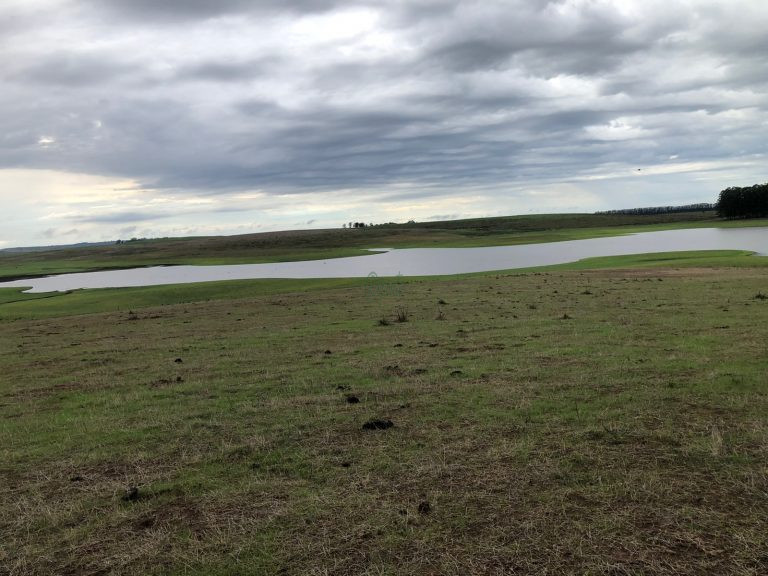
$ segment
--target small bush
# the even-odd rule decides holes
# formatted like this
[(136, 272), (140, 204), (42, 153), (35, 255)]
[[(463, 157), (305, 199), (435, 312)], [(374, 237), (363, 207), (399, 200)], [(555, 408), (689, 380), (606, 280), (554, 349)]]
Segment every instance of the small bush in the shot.
[(381, 317), (378, 322), (379, 326), (386, 326), (390, 325), (390, 324), (389, 320), (385, 317)]
[(754, 298), (760, 300), (766, 300), (768, 299), (768, 295), (765, 294), (761, 292), (758, 292), (755, 296)]
[(395, 318), (397, 322), (402, 323), (407, 322), (409, 318), (407, 310), (404, 306), (399, 306), (395, 312)]

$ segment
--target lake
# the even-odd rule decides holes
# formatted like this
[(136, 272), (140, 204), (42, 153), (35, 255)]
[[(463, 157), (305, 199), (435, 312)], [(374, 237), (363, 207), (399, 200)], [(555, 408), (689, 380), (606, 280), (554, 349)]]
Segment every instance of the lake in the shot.
[(378, 276), (429, 276), (494, 271), (566, 263), (592, 257), (694, 250), (749, 250), (765, 256), (768, 251), (768, 227), (752, 228), (708, 228), (649, 232), (614, 237), (524, 245), (469, 248), (422, 248), (372, 251), (371, 255), (312, 261), (234, 265), (153, 267), (122, 270), (66, 274), (0, 283), (0, 287), (31, 287), (27, 292), (47, 292), (91, 288), (114, 288), (228, 280), (280, 278), (332, 278)]

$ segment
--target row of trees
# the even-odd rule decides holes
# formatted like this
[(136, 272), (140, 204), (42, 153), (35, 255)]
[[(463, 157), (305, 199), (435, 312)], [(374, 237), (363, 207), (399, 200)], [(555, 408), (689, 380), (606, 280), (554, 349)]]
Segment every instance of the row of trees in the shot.
[(367, 224), (363, 222), (355, 222), (343, 223), (343, 228), (358, 228), (381, 227), (400, 227), (410, 225), (416, 225), (416, 222), (414, 220), (410, 220), (405, 224), (392, 222), (380, 223), (376, 224), (372, 223)]
[(147, 237), (139, 238), (134, 237), (129, 240), (123, 240), (119, 239), (114, 243), (118, 245), (129, 243), (143, 241), (147, 240)]
[(720, 193), (717, 205), (718, 216), (731, 219), (734, 218), (745, 218), (764, 217), (768, 216), (768, 183), (764, 184), (758, 184), (748, 187), (731, 187), (727, 188)]
[(599, 212), (595, 214), (644, 215), (648, 215), (705, 211), (715, 210), (715, 205), (710, 203), (698, 203), (694, 204), (675, 206), (669, 206), (647, 207), (627, 209), (614, 210)]

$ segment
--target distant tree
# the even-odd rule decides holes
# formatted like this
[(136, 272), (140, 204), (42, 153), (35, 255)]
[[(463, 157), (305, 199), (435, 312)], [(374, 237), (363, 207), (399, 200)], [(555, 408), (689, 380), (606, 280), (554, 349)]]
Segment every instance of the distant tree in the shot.
[(347, 228), (347, 224), (345, 222), (343, 225), (344, 230), (345, 229)]
[(768, 183), (764, 184), (758, 184), (748, 187), (730, 187), (725, 189), (720, 193), (717, 205), (717, 211), (719, 216), (730, 219), (739, 218), (755, 218), (768, 216)]

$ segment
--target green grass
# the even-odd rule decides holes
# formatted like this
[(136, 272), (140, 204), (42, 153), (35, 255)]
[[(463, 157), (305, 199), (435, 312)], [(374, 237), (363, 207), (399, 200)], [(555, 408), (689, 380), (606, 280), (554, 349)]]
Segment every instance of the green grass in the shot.
[[(0, 288), (0, 320), (85, 314), (99, 312), (118, 312), (142, 307), (205, 301), (261, 297), (298, 291), (353, 287), (376, 294), (398, 293), (403, 287), (415, 282), (450, 282), (458, 279), (487, 276), (487, 272), (431, 278), (406, 277), (376, 278), (375, 285), (367, 278), (315, 279), (297, 280), (293, 279), (241, 280), (113, 289), (80, 290), (58, 293), (24, 294), (22, 288)], [(512, 275), (521, 275), (538, 271), (674, 267), (679, 268), (704, 267), (742, 267), (751, 268), (768, 266), (768, 258), (755, 255), (748, 251), (687, 251), (590, 258), (571, 263), (497, 272)]]
[(62, 273), (148, 266), (191, 264), (202, 265), (276, 262), (344, 257), (371, 254), (365, 249), (379, 247), (409, 248), (414, 247), (470, 247), (538, 243), (612, 236), (637, 232), (700, 227), (767, 226), (768, 220), (725, 221), (716, 218), (712, 212), (667, 215), (635, 216), (581, 214), (555, 214), (422, 223), (407, 225), (382, 226), (365, 229), (292, 231), (224, 237), (180, 238), (130, 242), (126, 244), (19, 253), (0, 252), (0, 280)]
[[(143, 307), (217, 300), (264, 297), (276, 294), (338, 288), (357, 288), (375, 295), (397, 293), (409, 284), (423, 282), (451, 282), (462, 278), (483, 277), (488, 273), (479, 273), (429, 278), (407, 277), (377, 278), (374, 284), (367, 278), (315, 279), (297, 280), (293, 279), (241, 280), (113, 289), (80, 290), (58, 293), (24, 294), (22, 288), (0, 288), (0, 320), (8, 320), (86, 314), (100, 312), (119, 312)], [(571, 263), (498, 272), (498, 274), (523, 275), (532, 272), (568, 270), (723, 267), (730, 268), (758, 268), (768, 266), (768, 257), (757, 256), (748, 251), (725, 251), (687, 251), (590, 258)]]
[[(0, 292), (0, 574), (39, 574), (764, 574), (768, 568), (768, 418), (765, 386), (768, 301), (755, 296), (768, 291), (765, 258), (720, 251), (601, 259), (556, 269), (431, 278), (360, 280), (248, 281), (76, 292), (20, 303), (18, 290)], [(361, 425), (371, 418), (392, 419), (393, 429), (365, 432)], [(139, 489), (135, 502), (121, 499), (132, 485)], [(407, 308), (408, 322), (394, 322), (399, 307)]]
[(211, 265), (276, 262), (319, 259), (366, 255), (369, 251), (358, 248), (336, 248), (305, 250), (279, 249), (269, 249), (246, 255), (214, 256), (203, 254), (196, 256), (182, 256), (176, 252), (183, 250), (183, 246), (173, 246), (173, 250), (165, 248), (162, 241), (157, 241), (145, 252), (137, 254), (122, 254), (122, 247), (116, 247), (109, 251), (103, 248), (97, 249), (104, 254), (94, 254), (89, 250), (81, 249), (4, 255), (0, 254), (0, 280), (36, 277), (57, 274), (157, 266), (184, 265)]
[(683, 251), (589, 258), (571, 263), (546, 267), (535, 268), (530, 270), (581, 270), (615, 268), (645, 268), (674, 267), (681, 268), (704, 267), (721, 267), (752, 268), (768, 266), (768, 257), (759, 256), (749, 251), (730, 250)]

